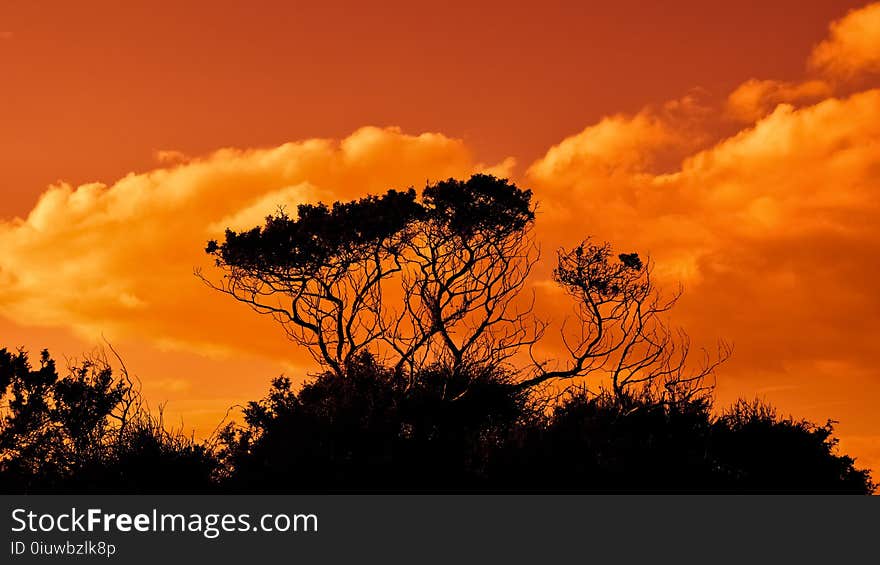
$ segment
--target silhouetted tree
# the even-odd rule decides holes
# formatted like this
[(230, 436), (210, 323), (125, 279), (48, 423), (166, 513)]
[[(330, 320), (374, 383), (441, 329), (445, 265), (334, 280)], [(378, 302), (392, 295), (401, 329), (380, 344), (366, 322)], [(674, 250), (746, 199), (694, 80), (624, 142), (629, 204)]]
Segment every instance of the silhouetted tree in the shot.
[(533, 301), (521, 294), (539, 255), (531, 236), (535, 216), (531, 192), (489, 175), (473, 175), (467, 182), (453, 179), (426, 186), (418, 201), (414, 189), (332, 205), (300, 205), (295, 221), (282, 212), (267, 218), (265, 225), (240, 234), (228, 229), (223, 242), (210, 241), (206, 249), (225, 273), (220, 283), (210, 285), (277, 319), (296, 343), (306, 346), (324, 367), (341, 376), (358, 353), (367, 352), (412, 379), (421, 367), (436, 364), (451, 368), (451, 376), (474, 367), (504, 364), (513, 368), (517, 388), (530, 388), (552, 380), (581, 378), (600, 373), (610, 376), (616, 393), (637, 386), (662, 387), (669, 399), (705, 392), (705, 380), (730, 352), (726, 345), (694, 371), (685, 370), (690, 345), (684, 332), (670, 330), (660, 316), (674, 304), (677, 294), (664, 300), (650, 279), (650, 268), (635, 254), (620, 254), (615, 262), (609, 245), (581, 244), (572, 251), (560, 250), (554, 279), (575, 300), (578, 339), (561, 329), (573, 361), (564, 366), (537, 360), (527, 367), (508, 364), (537, 343), (548, 325), (532, 314)]
[(713, 385), (706, 380), (731, 353), (731, 346), (720, 341), (716, 355), (711, 356), (705, 350), (699, 366), (687, 367), (691, 343), (685, 331), (671, 329), (661, 316), (674, 306), (680, 295), (680, 290), (666, 297), (653, 284), (650, 264), (643, 262), (637, 254), (619, 254), (616, 259), (609, 243), (595, 244), (587, 240), (570, 250), (560, 249), (554, 279), (575, 302), (575, 323), (561, 329), (562, 340), (570, 357), (568, 364), (535, 361), (535, 375), (521, 382), (520, 386), (533, 386), (549, 380), (581, 378), (596, 374), (609, 376), (612, 391), (620, 402), (626, 403), (635, 395), (647, 394), (656, 403), (685, 403), (711, 392)]
[(544, 327), (531, 314), (531, 303), (517, 304), (517, 300), (538, 257), (538, 250), (531, 237), (534, 215), (530, 191), (520, 189), (507, 181), (487, 175), (475, 175), (467, 181), (449, 180), (427, 186), (422, 193), (424, 213), (403, 256), (406, 267), (401, 278), (403, 312), (382, 325), (386, 341), (397, 354), (396, 367), (408, 366), (411, 375), (420, 366), (439, 363), (450, 368), (453, 374), (468, 367), (502, 364), (515, 355), (521, 347), (538, 340)]
[(318, 362), (338, 374), (342, 374), (349, 361), (382, 337), (380, 322), (382, 311), (380, 283), (402, 269), (401, 260), (403, 246), (413, 237), (410, 228), (425, 212), (415, 200), (415, 191), (400, 192), (391, 190), (381, 197), (372, 196), (346, 203), (337, 202), (332, 206), (303, 204), (298, 207), (298, 218), (292, 219), (283, 210), (268, 218), (265, 225), (240, 234), (227, 229), (225, 243), (209, 242), (207, 249), (227, 271), (218, 289), (249, 305), (259, 312), (272, 315), (295, 342), (308, 348)]

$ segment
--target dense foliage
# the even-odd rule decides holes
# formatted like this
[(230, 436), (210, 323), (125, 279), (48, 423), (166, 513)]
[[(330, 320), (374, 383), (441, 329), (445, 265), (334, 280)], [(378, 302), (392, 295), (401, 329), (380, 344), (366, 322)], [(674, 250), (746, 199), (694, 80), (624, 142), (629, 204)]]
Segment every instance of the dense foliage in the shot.
[(778, 416), (768, 404), (740, 402), (715, 417), (707, 397), (670, 404), (645, 394), (622, 403), (618, 395), (574, 389), (559, 399), (539, 400), (508, 384), (511, 376), (487, 367), (453, 378), (447, 367), (426, 367), (413, 383), (364, 355), (350, 367), (346, 378), (328, 371), (295, 388), (286, 377), (275, 378), (267, 396), (246, 406), (242, 423), (226, 425), (216, 438), (201, 443), (169, 430), (141, 412), (123, 426), (118, 417), (126, 411), (127, 379), (116, 380), (108, 366), (87, 362), (71, 369), (69, 376), (58, 378), (52, 359), (44, 351), (38, 368), (31, 368), (26, 353), (0, 350), (0, 365), (5, 413), (0, 429), (0, 491), (9, 492), (235, 492), (426, 491), (698, 492), (812, 492), (871, 493), (874, 487), (866, 470), (856, 468), (853, 458), (838, 454), (831, 421), (821, 426)]
[(27, 352), (0, 350), (0, 492), (81, 492), (86, 491), (133, 492), (198, 492), (214, 488), (212, 478), (219, 464), (210, 449), (164, 426), (161, 417), (153, 417), (145, 408), (136, 388), (123, 368), (120, 377), (115, 377), (110, 365), (104, 357), (87, 359), (68, 368), (66, 376), (60, 376), (55, 362), (46, 351), (41, 352), (37, 367), (32, 366)]

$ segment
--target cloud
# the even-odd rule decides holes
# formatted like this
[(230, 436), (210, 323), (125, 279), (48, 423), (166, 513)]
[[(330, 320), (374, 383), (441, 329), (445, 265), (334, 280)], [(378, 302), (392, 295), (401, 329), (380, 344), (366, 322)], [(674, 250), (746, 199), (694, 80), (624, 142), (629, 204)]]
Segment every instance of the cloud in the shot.
[(821, 71), (833, 77), (845, 79), (850, 79), (865, 73), (874, 73), (880, 71), (880, 3), (873, 3), (860, 9), (852, 10), (841, 19), (834, 22), (829, 26), (829, 37), (818, 45), (813, 51), (809, 60), (810, 67)]
[(60, 183), (47, 189), (27, 218), (0, 222), (0, 315), (28, 325), (71, 327), (91, 340), (103, 333), (112, 339), (135, 336), (168, 346), (221, 354), (233, 350), (289, 359), (292, 349), (270, 322), (206, 287), (193, 276), (193, 267), (211, 265), (203, 250), (207, 240), (221, 235), (225, 227), (249, 228), (282, 205), (293, 206), (304, 201), (344, 199), (454, 176), (461, 177), (486, 168), (509, 176), (512, 159), (492, 168), (476, 163), (464, 142), (438, 134), (407, 135), (394, 128), (365, 127), (342, 140), (312, 139), (259, 150), (223, 149), (208, 157), (125, 177), (110, 185), (92, 183), (76, 187)]
[(155, 153), (156, 161), (161, 164), (166, 165), (171, 165), (188, 162), (192, 159), (184, 153), (176, 150), (157, 150)]
[[(873, 188), (880, 173), (880, 93), (871, 89), (842, 99), (831, 98), (799, 109), (783, 103), (751, 127), (713, 145), (700, 132), (707, 110), (692, 96), (630, 115), (610, 116), (555, 145), (528, 170), (521, 182), (533, 188), (540, 203), (539, 237), (546, 249), (572, 244), (587, 234), (613, 242), (618, 248), (652, 254), (663, 283), (685, 282), (687, 293), (677, 316), (703, 343), (725, 336), (766, 365), (838, 358), (851, 362), (868, 359), (876, 336), (864, 324), (880, 311), (874, 280), (864, 272), (868, 259), (880, 245), (873, 226), (879, 219)], [(406, 135), (395, 129), (362, 128), (343, 140), (312, 139), (259, 150), (224, 149), (204, 158), (125, 177), (112, 184), (56, 185), (46, 191), (27, 218), (0, 223), (0, 314), (30, 326), (74, 327), (83, 336), (138, 337), (164, 345), (207, 353), (243, 351), (276, 358), (290, 358), (293, 350), (271, 321), (204, 287), (192, 274), (193, 267), (211, 267), (202, 250), (206, 241), (229, 227), (244, 229), (256, 224), (275, 209), (305, 201), (343, 199), (486, 169), (509, 177), (514, 163), (509, 159), (493, 168), (478, 163), (463, 142), (438, 134)], [(670, 154), (679, 155), (676, 167), (662, 162)], [(552, 300), (545, 304), (548, 312), (558, 312)], [(538, 272), (548, 275), (550, 260)]]
[[(533, 164), (528, 171), (529, 178), (553, 178), (556, 182), (586, 185), (592, 179), (626, 178), (633, 174), (664, 169), (674, 159), (699, 146), (705, 140), (701, 125), (708, 110), (700, 101), (698, 92), (656, 107), (649, 106), (633, 116), (622, 114), (605, 117), (595, 124), (587, 127), (577, 135), (570, 136), (548, 150), (544, 157)], [(605, 185), (601, 183), (593, 186), (594, 191)]]
[(739, 86), (728, 96), (725, 110), (728, 116), (741, 122), (752, 123), (769, 114), (781, 103), (814, 102), (827, 98), (832, 95), (832, 87), (823, 80), (810, 80), (800, 83), (796, 83), (772, 80), (763, 80), (751, 79)]
[[(861, 386), (880, 393), (880, 374), (876, 369), (876, 343), (880, 336), (875, 321), (880, 318), (880, 288), (874, 264), (880, 253), (880, 201), (876, 198), (880, 171), (880, 90), (869, 90), (844, 98), (830, 98), (800, 109), (784, 103), (753, 126), (687, 157), (676, 171), (655, 174), (643, 166), (659, 139), (677, 139), (676, 134), (644, 117), (607, 119), (560, 143), (529, 169), (527, 178), (544, 204), (538, 237), (550, 248), (572, 244), (587, 234), (614, 243), (618, 249), (651, 255), (656, 264), (658, 282), (667, 287), (682, 281), (686, 292), (674, 313), (674, 321), (687, 329), (697, 345), (712, 346), (718, 337), (734, 341), (737, 353), (722, 374), (732, 396), (771, 385), (797, 388), (797, 392), (777, 393), (786, 398), (807, 397), (800, 405), (807, 417), (824, 418), (834, 414), (847, 415), (847, 422), (868, 429), (877, 423), (847, 388), (858, 368)], [(537, 285), (543, 311), (564, 314), (553, 295), (540, 292), (547, 286)], [(830, 410), (812, 397), (830, 395), (849, 405)]]

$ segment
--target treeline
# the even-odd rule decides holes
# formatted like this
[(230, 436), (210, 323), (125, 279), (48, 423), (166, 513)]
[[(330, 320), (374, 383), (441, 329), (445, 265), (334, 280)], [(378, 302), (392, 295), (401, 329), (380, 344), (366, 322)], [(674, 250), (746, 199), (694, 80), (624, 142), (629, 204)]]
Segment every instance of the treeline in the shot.
[(669, 326), (666, 316), (682, 291), (664, 292), (655, 286), (650, 260), (587, 239), (557, 252), (552, 278), (556, 302), (570, 305), (570, 314), (558, 325), (555, 345), (541, 347), (553, 321), (538, 316), (529, 278), (541, 256), (532, 232), (537, 214), (531, 191), (490, 175), (475, 175), (466, 181), (454, 179), (350, 201), (299, 205), (295, 218), (282, 209), (258, 226), (243, 232), (227, 230), (222, 241), (208, 241), (205, 251), (214, 258), (220, 278), (198, 273), (205, 283), (277, 322), (293, 343), (309, 352), (322, 370), (297, 388), (284, 376), (274, 381), (265, 399), (248, 403), (240, 423), (228, 425), (204, 443), (169, 428), (146, 408), (124, 366), (116, 377), (105, 357), (90, 358), (69, 368), (62, 377), (46, 351), (33, 366), (25, 352), (1, 351), (0, 392), (4, 414), (0, 431), (0, 477), (4, 489), (11, 492), (68, 491), (286, 492), (403, 490), (872, 492), (869, 472), (855, 468), (853, 458), (837, 454), (832, 422), (821, 425), (781, 417), (767, 404), (740, 402), (720, 412), (713, 410), (714, 374), (733, 349), (724, 342), (694, 359), (687, 333)]
[(285, 377), (275, 379), (266, 397), (248, 404), (239, 422), (226, 425), (215, 437), (200, 441), (165, 426), (160, 416), (150, 414), (124, 367), (115, 374), (106, 358), (98, 357), (77, 363), (61, 373), (45, 350), (33, 364), (26, 352), (0, 350), (0, 384), (3, 414), (0, 430), (0, 489), (7, 493), (113, 492), (117, 493), (481, 491), (540, 492), (754, 492), (871, 493), (874, 489), (868, 471), (856, 468), (853, 458), (838, 454), (831, 421), (823, 425), (778, 416), (768, 404), (740, 402), (714, 415), (710, 395), (672, 402), (647, 392), (624, 399), (608, 391), (593, 393), (584, 388), (572, 388), (560, 395), (537, 395), (511, 385), (510, 375), (486, 367), (452, 374), (448, 367), (427, 367), (411, 380), (363, 355), (350, 364), (344, 377), (329, 370), (296, 387)]

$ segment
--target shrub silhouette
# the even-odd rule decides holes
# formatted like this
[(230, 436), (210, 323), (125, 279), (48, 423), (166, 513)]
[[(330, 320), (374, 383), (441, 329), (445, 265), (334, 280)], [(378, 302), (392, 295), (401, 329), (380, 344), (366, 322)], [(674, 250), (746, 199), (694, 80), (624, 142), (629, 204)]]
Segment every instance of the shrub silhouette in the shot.
[(833, 435), (833, 421), (829, 420), (822, 426), (803, 420), (779, 417), (772, 406), (756, 401), (751, 403), (740, 400), (725, 412), (714, 422), (712, 430), (712, 444), (717, 463), (726, 476), (729, 486), (745, 491), (766, 492), (871, 492), (874, 488), (868, 471), (857, 469), (851, 456), (834, 454), (838, 441)]
[(90, 362), (73, 367), (67, 377), (59, 379), (48, 353), (42, 353), (40, 367), (32, 370), (25, 353), (0, 350), (0, 373), (9, 395), (1, 431), (0, 487), (5, 492), (212, 492), (431, 491), (592, 492), (755, 492), (872, 493), (875, 487), (867, 471), (856, 468), (853, 458), (837, 454), (832, 421), (822, 426), (778, 416), (768, 404), (741, 401), (715, 417), (710, 396), (663, 402), (650, 388), (625, 400), (612, 391), (572, 388), (560, 399), (543, 399), (510, 384), (511, 376), (494, 367), (472, 367), (466, 372), (438, 365), (426, 367), (412, 381), (364, 354), (353, 362), (344, 377), (328, 370), (296, 389), (285, 376), (274, 380), (267, 397), (246, 406), (243, 425), (229, 424), (214, 443), (196, 443), (135, 405), (123, 422), (113, 418), (125, 411), (128, 384), (115, 380), (108, 367)]
[(121, 378), (115, 378), (110, 365), (103, 356), (89, 358), (69, 368), (66, 376), (59, 376), (55, 362), (46, 350), (41, 351), (38, 368), (32, 368), (27, 352), (2, 349), (0, 353), (0, 397), (3, 401), (3, 417), (0, 426), (0, 489), (6, 492), (71, 492), (94, 491), (127, 492), (173, 491), (192, 492), (212, 488), (211, 476), (218, 464), (209, 449), (176, 432), (165, 429), (161, 421), (147, 412), (134, 385), (123, 366)]
[(851, 457), (835, 454), (836, 441), (830, 421), (824, 426), (778, 417), (770, 405), (740, 401), (716, 418), (712, 413), (712, 403), (704, 399), (675, 405), (659, 404), (644, 396), (622, 404), (614, 394), (603, 393), (592, 395), (580, 390), (570, 395), (544, 420), (519, 430), (519, 437), (500, 451), (493, 468), (498, 475), (495, 483), (509, 489), (548, 490), (548, 485), (560, 491), (675, 492), (781, 492), (870, 494), (875, 488), (868, 471), (857, 469)]
[(287, 378), (277, 378), (265, 400), (250, 403), (245, 410), (245, 427), (228, 426), (221, 435), (222, 456), (229, 469), (228, 486), (238, 490), (352, 490), (445, 489), (466, 488), (480, 484), (492, 440), (503, 437), (523, 415), (527, 396), (506, 385), (503, 376), (487, 370), (458, 373), (452, 379), (450, 367), (428, 366), (412, 383), (364, 354), (347, 367), (345, 378), (331, 371), (323, 373), (294, 393)]
[(531, 490), (590, 491), (672, 491), (705, 490), (711, 488), (714, 477), (708, 447), (711, 425), (710, 405), (704, 400), (668, 405), (652, 402), (645, 398), (632, 398), (626, 403), (607, 391), (595, 395), (582, 388), (571, 392), (549, 415), (519, 430), (519, 437), (501, 450), (493, 466), (500, 483), (510, 490), (522, 485)]

